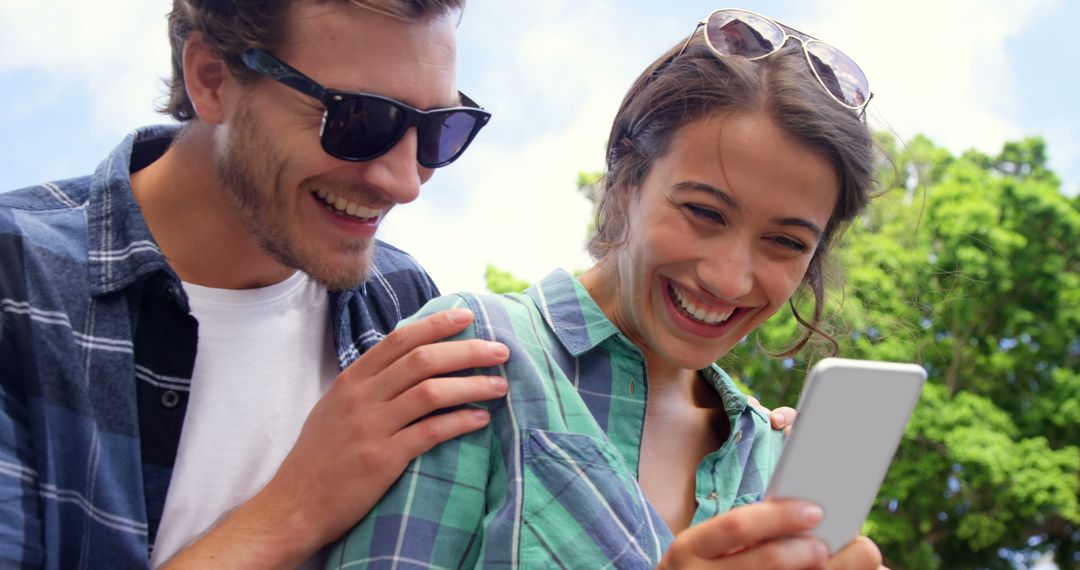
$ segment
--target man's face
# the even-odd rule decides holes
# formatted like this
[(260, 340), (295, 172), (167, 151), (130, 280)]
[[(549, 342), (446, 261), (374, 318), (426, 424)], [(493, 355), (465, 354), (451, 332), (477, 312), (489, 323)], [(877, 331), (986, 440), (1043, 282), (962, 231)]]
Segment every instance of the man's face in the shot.
[[(239, 90), (242, 95), (226, 103), (227, 122), (220, 131), (216, 159), (219, 176), (239, 207), (240, 221), (277, 263), (302, 270), (332, 289), (350, 288), (365, 279), (377, 227), (393, 206), (412, 201), (433, 171), (418, 165), (416, 131), (412, 128), (390, 152), (368, 162), (348, 162), (331, 157), (321, 147), (319, 137), (324, 109), (319, 101), (271, 80), (259, 80)], [(325, 3), (293, 2), (283, 45), (273, 50), (276, 56), (328, 88), (385, 95), (423, 109), (451, 106), (458, 104), (455, 80), (455, 27), (452, 15), (413, 24), (389, 18), (344, 2)]]

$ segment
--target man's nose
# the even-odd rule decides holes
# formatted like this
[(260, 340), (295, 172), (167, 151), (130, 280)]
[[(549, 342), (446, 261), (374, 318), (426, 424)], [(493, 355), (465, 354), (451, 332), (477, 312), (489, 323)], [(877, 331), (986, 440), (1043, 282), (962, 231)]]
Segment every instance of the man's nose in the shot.
[(432, 169), (422, 167), (417, 160), (417, 128), (409, 129), (389, 151), (375, 159), (361, 163), (365, 184), (380, 189), (388, 200), (396, 204), (404, 204), (414, 200), (419, 196), (420, 186), (432, 175)]

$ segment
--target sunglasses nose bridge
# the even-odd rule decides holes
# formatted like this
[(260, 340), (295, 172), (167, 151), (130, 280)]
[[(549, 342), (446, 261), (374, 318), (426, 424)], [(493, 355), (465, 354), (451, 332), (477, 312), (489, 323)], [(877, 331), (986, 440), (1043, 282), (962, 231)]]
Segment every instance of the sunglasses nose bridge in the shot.
[(780, 51), (786, 45), (789, 40), (795, 41), (799, 43), (801, 49), (805, 52), (807, 52), (807, 45), (808, 39), (792, 33), (785, 29), (784, 32), (784, 41), (777, 47), (775, 51)]
[(416, 130), (410, 126), (403, 128), (390, 146), (377, 156), (364, 161), (354, 162), (356, 175), (362, 178), (364, 186), (378, 191), (380, 201), (388, 205), (404, 204), (414, 201), (419, 195), (421, 184), (429, 178), (431, 172), (417, 162), (418, 136)]

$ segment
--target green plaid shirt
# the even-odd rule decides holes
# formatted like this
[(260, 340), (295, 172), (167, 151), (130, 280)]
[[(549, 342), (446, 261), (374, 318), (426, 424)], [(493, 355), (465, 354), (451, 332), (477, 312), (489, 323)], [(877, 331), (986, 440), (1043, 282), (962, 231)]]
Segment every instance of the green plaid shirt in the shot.
[[(331, 552), (329, 568), (418, 568), (654, 568), (674, 537), (646, 499), (636, 481), (647, 399), (646, 365), (640, 351), (609, 321), (577, 280), (564, 271), (556, 271), (521, 295), (450, 295), (430, 301), (417, 316), (453, 307), (470, 307), (476, 315), (474, 325), (459, 337), (497, 340), (509, 346), (510, 358), (502, 368), (467, 372), (506, 375), (510, 389), (506, 398), (485, 403), (493, 419), (486, 428), (441, 445), (415, 460), (375, 508)], [(702, 373), (722, 397), (730, 420), (730, 438), (700, 462), (696, 476), (697, 509), (694, 524), (740, 505), (760, 500), (780, 452), (783, 435), (770, 429), (768, 419), (753, 407), (722, 370), (714, 366)]]

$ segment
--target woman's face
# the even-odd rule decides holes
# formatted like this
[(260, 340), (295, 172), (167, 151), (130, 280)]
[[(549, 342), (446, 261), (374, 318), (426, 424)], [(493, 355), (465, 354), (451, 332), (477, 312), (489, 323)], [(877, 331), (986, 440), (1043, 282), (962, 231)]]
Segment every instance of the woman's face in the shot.
[(613, 252), (616, 288), (598, 300), (607, 315), (645, 353), (651, 368), (661, 363), (680, 369), (701, 369), (718, 359), (787, 302), (802, 280), (839, 197), (839, 176), (825, 157), (797, 141), (762, 113), (719, 115), (687, 125), (676, 133), (668, 153), (655, 162), (640, 188), (627, 196), (628, 240), (623, 248)]

